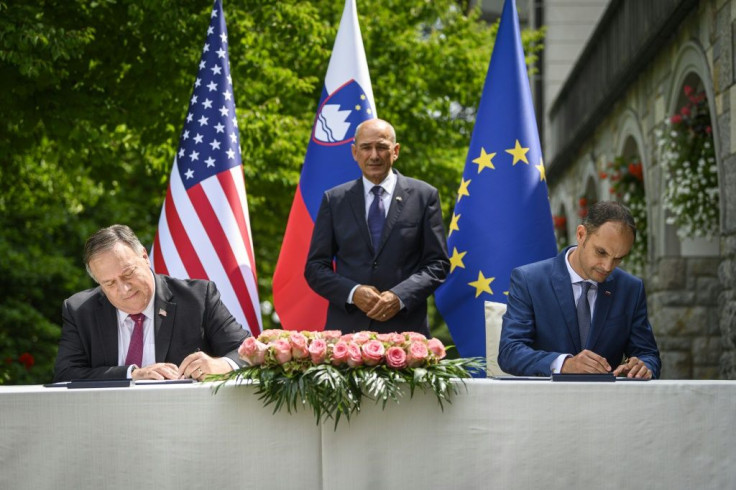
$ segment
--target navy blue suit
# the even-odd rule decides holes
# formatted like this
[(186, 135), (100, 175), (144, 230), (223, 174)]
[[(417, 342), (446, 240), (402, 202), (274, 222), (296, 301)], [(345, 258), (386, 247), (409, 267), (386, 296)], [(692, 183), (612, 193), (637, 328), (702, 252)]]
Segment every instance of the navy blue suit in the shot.
[(599, 285), (587, 346), (581, 346), (574, 298), (564, 250), (558, 256), (514, 269), (511, 276), (507, 309), (503, 321), (498, 358), (500, 368), (509, 374), (527, 376), (550, 376), (552, 362), (561, 354), (577, 354), (586, 348), (605, 358), (614, 370), (620, 364), (624, 356), (639, 358), (652, 371), (654, 379), (659, 377), (661, 365), (658, 348), (648, 319), (644, 287), (642, 280), (617, 268)]
[[(416, 331), (429, 336), (427, 313), (427, 298), (444, 280), (449, 269), (449, 263), (438, 191), (427, 183), (401, 175), (396, 170), (392, 170), (398, 176), (379, 246), (374, 250), (366, 222), (365, 196), (362, 178), (335, 187), (325, 192), (316, 220), (305, 270), (305, 277), (311, 288), (329, 302), (325, 328), (351, 332), (366, 330), (381, 332), (396, 332)], [(352, 288), (360, 284), (374, 286), (381, 292), (391, 290), (403, 301), (405, 307), (392, 318), (384, 322), (372, 320), (356, 306), (346, 302)]]

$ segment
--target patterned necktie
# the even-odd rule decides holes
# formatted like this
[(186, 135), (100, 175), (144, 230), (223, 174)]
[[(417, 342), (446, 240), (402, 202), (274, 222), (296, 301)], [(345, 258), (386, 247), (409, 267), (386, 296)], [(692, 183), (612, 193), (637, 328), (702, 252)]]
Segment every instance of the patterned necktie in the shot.
[(591, 283), (586, 281), (579, 282), (582, 288), (582, 292), (576, 307), (581, 344), (581, 348), (585, 350), (591, 324), (591, 312), (588, 297), (588, 293)]
[(374, 249), (377, 252), (385, 221), (385, 209), (383, 204), (382, 197), (384, 190), (381, 186), (376, 185), (370, 191), (375, 195), (369, 209), (367, 218), (367, 222)]
[(142, 368), (143, 344), (143, 324), (146, 316), (140, 313), (138, 314), (128, 315), (134, 322), (134, 327), (130, 342), (129, 349), (126, 356), (125, 365), (130, 365), (134, 364)]

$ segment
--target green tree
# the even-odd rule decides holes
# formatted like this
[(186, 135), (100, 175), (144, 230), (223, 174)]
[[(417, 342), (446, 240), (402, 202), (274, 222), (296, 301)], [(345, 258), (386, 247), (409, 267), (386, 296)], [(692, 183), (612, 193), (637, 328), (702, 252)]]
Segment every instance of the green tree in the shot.
[[(116, 222), (129, 224), (146, 244), (152, 243), (209, 18), (210, 2), (187, 0), (39, 0), (34, 2), (0, 0), (0, 77), (6, 90), (0, 91), (0, 274), (0, 383), (36, 383), (49, 381), (61, 324), (60, 307), (64, 298), (93, 284), (84, 271), (80, 257), (85, 238), (97, 229)], [(229, 45), (261, 299), (271, 299), (271, 280), (344, 2), (332, 0), (264, 2), (257, 0), (225, 0)], [(394, 123), (402, 145), (401, 172), (432, 182), (440, 189), (445, 217), (450, 216), (496, 31), (460, 2), (448, 0), (358, 0), (358, 10), (378, 114)], [(540, 32), (524, 33), (527, 54), (539, 48)], [(433, 312), (435, 331), (449, 341), (440, 318)]]

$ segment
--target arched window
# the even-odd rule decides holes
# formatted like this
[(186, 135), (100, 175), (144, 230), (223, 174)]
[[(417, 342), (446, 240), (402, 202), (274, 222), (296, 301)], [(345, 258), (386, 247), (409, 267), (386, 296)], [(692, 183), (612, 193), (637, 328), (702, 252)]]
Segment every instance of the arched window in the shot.
[[(690, 72), (684, 78), (677, 95), (674, 99), (670, 115), (663, 123), (663, 127), (657, 131), (657, 152), (659, 162), (662, 166), (663, 176), (662, 202), (665, 214), (666, 234), (671, 239), (675, 231), (681, 245), (680, 253), (684, 255), (709, 255), (718, 254), (717, 237), (719, 233), (719, 193), (717, 163), (709, 104), (702, 80), (696, 73)], [(672, 254), (674, 248), (671, 242), (667, 248)]]

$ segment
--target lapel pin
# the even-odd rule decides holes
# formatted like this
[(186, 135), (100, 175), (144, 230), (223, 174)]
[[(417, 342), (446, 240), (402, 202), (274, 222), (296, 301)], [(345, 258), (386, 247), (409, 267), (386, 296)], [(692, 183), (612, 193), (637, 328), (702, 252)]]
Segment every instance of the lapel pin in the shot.
[(158, 312), (159, 316), (165, 317), (167, 316), (167, 312), (163, 309), (158, 309), (160, 310)]
[(396, 198), (396, 202), (397, 201), (401, 202), (402, 201), (402, 197), (401, 196), (397, 196)]
[(604, 293), (606, 296), (610, 296), (612, 294), (611, 291), (607, 290), (605, 290)]

